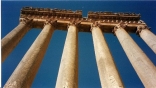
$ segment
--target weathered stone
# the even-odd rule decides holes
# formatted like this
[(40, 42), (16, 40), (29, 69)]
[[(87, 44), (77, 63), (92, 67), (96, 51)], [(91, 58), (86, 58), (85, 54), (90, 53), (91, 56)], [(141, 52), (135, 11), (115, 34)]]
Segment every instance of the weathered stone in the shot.
[(7, 82), (4, 87), (5, 88), (30, 88), (36, 74), (41, 63), (47, 48), (52, 35), (54, 29), (53, 28), (51, 25), (52, 24), (46, 24), (41, 32), (32, 45), (24, 56), (19, 64)]
[(123, 88), (123, 85), (120, 77), (117, 70), (112, 57), (106, 42), (102, 33), (101, 29), (97, 26), (98, 27), (92, 27), (92, 31), (91, 29), (94, 44), (94, 48), (96, 57), (96, 60), (98, 68), (101, 84), (102, 88)]
[(2, 39), (1, 42), (2, 46), (1, 44), (2, 50), (2, 62), (5, 60), (10, 53), (16, 46), (27, 32), (28, 31), (31, 29), (30, 23), (31, 25), (32, 20), (26, 19), (24, 20), (22, 20), (16, 28), (15, 28)]
[(139, 47), (134, 41), (122, 27), (119, 26), (114, 28), (116, 29), (115, 33), (118, 39), (126, 54), (133, 67), (138, 75), (142, 82), (146, 88), (155, 88), (156, 86), (156, 69), (154, 65), (146, 55)]
[(148, 29), (144, 26), (142, 27), (138, 27), (138, 30), (140, 30), (139, 34), (140, 36), (145, 42), (153, 51), (156, 55), (156, 36)]
[(59, 70), (56, 84), (56, 88), (78, 88), (78, 31), (75, 25), (69, 25), (68, 31), (65, 43), (63, 52), (62, 56)]

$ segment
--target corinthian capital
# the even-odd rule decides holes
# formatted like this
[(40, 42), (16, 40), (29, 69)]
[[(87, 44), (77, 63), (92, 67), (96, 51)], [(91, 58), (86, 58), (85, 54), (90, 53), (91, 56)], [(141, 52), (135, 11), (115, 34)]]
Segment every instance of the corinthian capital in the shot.
[(69, 28), (69, 26), (73, 25), (77, 27), (78, 27), (81, 22), (80, 20), (75, 21), (77, 20), (73, 20), (69, 23), (67, 28)]
[(95, 27), (100, 27), (100, 22), (96, 22), (98, 21), (95, 22), (91, 24), (91, 28), (90, 31), (92, 31), (92, 28)]
[(112, 31), (114, 34), (115, 36), (115, 31), (120, 28), (125, 28), (127, 25), (127, 23), (120, 22), (118, 25), (116, 25)]
[(52, 20), (48, 19), (50, 20), (46, 20), (44, 24), (44, 26), (48, 24), (55, 26), (56, 26), (56, 24), (57, 20)]
[(31, 23), (33, 20), (34, 19), (28, 18), (22, 18), (21, 20), (20, 18), (20, 23), (27, 24)]
[(92, 24), (91, 23), (91, 27), (100, 27), (99, 21), (98, 23), (97, 21)]
[(147, 25), (140, 25), (136, 27), (138, 28), (137, 29), (136, 34), (142, 33), (140, 32), (145, 29), (151, 30), (150, 29)]
[(118, 25), (115, 26), (118, 28), (122, 28), (120, 27), (125, 28), (127, 25), (127, 23), (120, 22)]

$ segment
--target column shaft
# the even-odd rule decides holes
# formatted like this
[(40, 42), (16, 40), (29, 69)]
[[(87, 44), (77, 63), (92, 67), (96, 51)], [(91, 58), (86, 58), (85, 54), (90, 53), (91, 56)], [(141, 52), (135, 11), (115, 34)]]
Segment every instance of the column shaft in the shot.
[(56, 88), (78, 88), (78, 31), (75, 25), (70, 25), (68, 29), (68, 31), (65, 43), (63, 52), (62, 56), (59, 70), (56, 84)]
[(116, 26), (115, 33), (118, 39), (126, 54), (133, 67), (138, 75), (142, 82), (146, 88), (155, 88), (156, 86), (156, 69), (154, 65), (146, 55), (139, 47), (134, 41), (123, 28), (118, 26), (117, 28)]
[(43, 58), (49, 43), (51, 37), (53, 32), (53, 26), (52, 28), (51, 24), (46, 24), (41, 32), (34, 42), (29, 49), (20, 62), (11, 76), (5, 85), (4, 88), (30, 88), (34, 78), (37, 72), (41, 62), (42, 62), (42, 58)]
[(28, 20), (27, 22), (23, 22), (23, 21), (19, 23), (19, 25), (15, 28), (8, 34), (3, 38), (1, 42), (2, 46), (2, 63), (10, 53), (16, 46), (23, 37), (27, 32), (29, 29), (30, 31), (30, 25), (28, 24), (30, 24), (32, 20)]
[(94, 48), (96, 57), (96, 60), (98, 68), (101, 84), (102, 88), (123, 88), (123, 85), (117, 70), (112, 57), (106, 42), (102, 33), (101, 29), (98, 27), (92, 27), (92, 35), (94, 44)]
[(145, 42), (153, 51), (156, 55), (156, 36), (150, 31), (146, 28), (147, 29), (142, 29), (140, 33), (139, 34), (140, 36)]

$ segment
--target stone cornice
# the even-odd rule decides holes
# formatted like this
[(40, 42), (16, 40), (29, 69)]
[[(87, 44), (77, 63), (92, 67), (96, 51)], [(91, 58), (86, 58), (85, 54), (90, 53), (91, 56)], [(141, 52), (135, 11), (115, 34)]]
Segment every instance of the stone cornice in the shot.
[[(78, 28), (80, 32), (90, 32), (91, 26), (92, 23), (98, 22), (99, 25), (103, 32), (112, 32), (112, 29), (114, 29), (114, 27), (120, 23), (125, 23), (127, 24), (126, 31), (131, 32), (136, 32), (138, 26), (143, 26), (147, 24), (140, 20), (140, 14), (130, 13), (121, 13), (103, 12), (90, 12), (88, 13), (88, 17), (82, 17), (82, 11), (80, 10), (75, 11), (67, 10), (54, 9), (44, 8), (37, 8), (29, 7), (25, 7), (21, 9), (20, 21), (21, 20), (25, 18), (33, 19), (33, 28), (43, 28), (44, 24), (46, 20), (54, 20), (54, 18), (57, 22), (55, 26), (56, 29), (61, 30), (67, 30), (68, 25), (72, 23), (73, 22), (79, 22)], [(93, 17), (96, 16), (97, 18)]]
[(118, 20), (131, 21), (139, 21), (141, 16), (139, 15), (141, 14), (131, 13), (126, 13), (118, 12), (120, 13), (106, 12), (100, 12), (102, 11), (98, 12), (93, 12), (89, 11), (88, 14), (88, 18), (95, 19), (109, 20)]
[(23, 7), (21, 10), (21, 17), (23, 14), (32, 15), (46, 16), (51, 17), (51, 16), (66, 17), (71, 17), (78, 18), (82, 18), (82, 11), (80, 10), (73, 11), (69, 10), (61, 9), (53, 8), (55, 9), (45, 8), (39, 8), (27, 7)]

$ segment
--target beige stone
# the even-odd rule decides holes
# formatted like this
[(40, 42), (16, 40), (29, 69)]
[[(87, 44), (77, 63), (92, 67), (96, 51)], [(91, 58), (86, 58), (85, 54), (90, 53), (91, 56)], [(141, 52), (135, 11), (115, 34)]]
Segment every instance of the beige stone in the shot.
[(128, 58), (136, 72), (139, 77), (146, 88), (156, 88), (156, 69), (154, 65), (146, 55), (139, 47), (129, 35), (122, 27), (119, 26), (115, 28), (115, 33), (118, 39), (126, 54)]
[(21, 21), (17, 27), (15, 28), (2, 39), (1, 42), (2, 46), (1, 44), (2, 50), (2, 62), (5, 60), (10, 53), (16, 46), (27, 32), (28, 31), (32, 28), (31, 27), (29, 24), (31, 23), (31, 20), (30, 20), (26, 22)]
[(146, 28), (144, 30), (143, 28), (139, 34), (140, 36), (145, 42), (153, 51), (156, 55), (156, 37), (151, 31)]
[(62, 56), (59, 70), (57, 79), (56, 86), (54, 87), (59, 88), (78, 88), (78, 31), (75, 25), (70, 25), (68, 29), (68, 33), (67, 34), (65, 43), (63, 52)]
[(30, 88), (34, 78), (36, 74), (41, 63), (47, 48), (52, 35), (54, 29), (53, 28), (51, 25), (52, 24), (46, 24), (41, 32), (32, 45), (22, 59), (13, 73), (5, 85), (4, 88)]
[(92, 27), (92, 35), (94, 44), (94, 48), (96, 57), (96, 60), (98, 68), (101, 84), (102, 88), (123, 88), (123, 85), (120, 77), (115, 65), (109, 49), (102, 33), (101, 29), (98, 27)]

